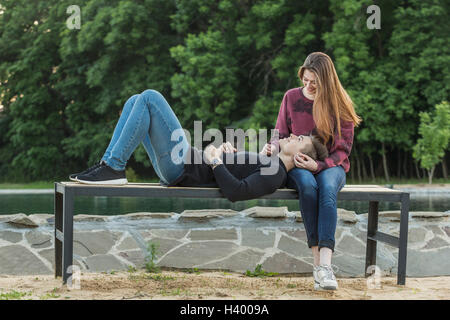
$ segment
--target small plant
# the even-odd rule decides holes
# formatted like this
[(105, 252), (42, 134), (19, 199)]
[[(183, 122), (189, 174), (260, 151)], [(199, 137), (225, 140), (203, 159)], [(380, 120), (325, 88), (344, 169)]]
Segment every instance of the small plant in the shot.
[(249, 270), (246, 271), (245, 275), (251, 277), (270, 277), (278, 275), (278, 273), (266, 272), (266, 271), (262, 269), (262, 265), (260, 264), (258, 264), (253, 272)]
[(155, 275), (149, 275), (144, 278), (149, 279), (156, 281), (161, 281), (163, 282), (167, 280), (175, 280), (175, 278), (171, 276), (165, 276), (157, 274)]
[(13, 291), (5, 293), (0, 293), (0, 300), (19, 300), (26, 296), (27, 295), (31, 295), (31, 293), (21, 292), (20, 292), (13, 290)]
[(159, 244), (150, 242), (148, 244), (148, 249), (147, 247), (148, 254), (144, 261), (146, 261), (145, 265), (147, 272), (154, 273), (158, 273), (160, 272), (160, 268), (156, 266), (155, 262), (157, 258), (157, 254), (159, 253)]
[(128, 270), (126, 270), (130, 273), (133, 273), (137, 271), (137, 270), (134, 266), (130, 265), (128, 265)]
[(194, 273), (198, 275), (199, 273), (200, 275), (200, 272), (198, 268), (192, 268), (188, 269), (183, 270), (187, 273), (192, 273), (190, 274)]
[(52, 293), (48, 293), (45, 295), (40, 297), (41, 300), (46, 300), (51, 298), (55, 299), (60, 297), (60, 295), (58, 295), (54, 292), (50, 292)]

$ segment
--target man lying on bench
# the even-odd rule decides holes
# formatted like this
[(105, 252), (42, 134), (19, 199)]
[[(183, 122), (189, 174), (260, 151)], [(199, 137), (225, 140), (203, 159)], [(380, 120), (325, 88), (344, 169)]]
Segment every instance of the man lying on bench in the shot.
[(292, 136), (280, 140), (280, 153), (270, 156), (249, 152), (239, 152), (228, 142), (217, 147), (212, 144), (205, 148), (205, 152), (190, 146), (179, 121), (163, 95), (157, 91), (149, 89), (129, 98), (125, 104), (115, 129), (111, 140), (101, 160), (95, 165), (80, 173), (70, 174), (69, 179), (82, 183), (93, 184), (122, 185), (128, 183), (125, 174), (126, 163), (136, 148), (142, 142), (161, 183), (168, 186), (219, 187), (226, 198), (233, 202), (257, 198), (271, 193), (285, 185), (288, 171), (295, 167), (294, 160), (294, 155), (298, 153), (307, 155), (313, 159), (323, 159), (329, 154), (326, 148), (315, 136)]

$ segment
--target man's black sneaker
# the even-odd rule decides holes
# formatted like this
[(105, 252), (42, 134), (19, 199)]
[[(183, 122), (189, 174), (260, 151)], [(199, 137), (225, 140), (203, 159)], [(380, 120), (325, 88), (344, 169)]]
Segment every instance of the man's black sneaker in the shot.
[(69, 179), (73, 181), (77, 181), (76, 177), (79, 176), (87, 174), (96, 169), (103, 163), (103, 160), (101, 160), (93, 166), (79, 173), (77, 173), (69, 175)]
[(118, 171), (113, 169), (106, 164), (102, 163), (101, 165), (89, 173), (87, 174), (77, 176), (77, 181), (82, 183), (91, 184), (97, 184), (118, 185), (123, 185), (128, 183), (127, 178), (126, 180), (125, 170)]

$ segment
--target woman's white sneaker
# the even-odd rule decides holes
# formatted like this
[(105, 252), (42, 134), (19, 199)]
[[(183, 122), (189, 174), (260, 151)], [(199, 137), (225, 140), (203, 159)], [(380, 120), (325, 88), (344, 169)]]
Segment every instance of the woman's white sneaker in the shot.
[(315, 285), (315, 289), (317, 290), (337, 290), (338, 286), (332, 267), (328, 265), (320, 265), (318, 268), (317, 273), (317, 277), (319, 284), (316, 289), (316, 283)]
[(317, 266), (313, 265), (313, 270), (314, 286), (314, 290), (320, 290), (320, 281), (318, 273), (320, 269), (320, 266)]

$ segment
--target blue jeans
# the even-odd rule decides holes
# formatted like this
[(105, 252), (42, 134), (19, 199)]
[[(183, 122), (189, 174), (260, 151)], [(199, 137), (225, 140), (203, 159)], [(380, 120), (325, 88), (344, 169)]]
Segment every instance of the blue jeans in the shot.
[[(188, 150), (189, 144), (179, 121), (168, 103), (162, 94), (155, 90), (148, 89), (139, 94), (134, 95), (126, 101), (110, 142), (102, 159), (109, 166), (115, 170), (124, 170), (127, 162), (136, 148), (142, 142), (157, 175), (164, 183), (169, 184), (174, 181), (184, 173), (184, 156)], [(175, 139), (172, 139), (172, 133), (176, 132)]]
[(296, 189), (299, 194), (300, 206), (301, 213), (307, 236), (308, 247), (317, 246), (320, 248), (325, 247), (330, 248), (334, 253), (335, 239), (335, 235), (337, 220), (337, 194), (344, 186), (346, 182), (346, 177), (345, 170), (340, 166), (325, 169), (315, 175), (306, 169), (298, 168), (292, 169), (288, 174), (287, 187)]

